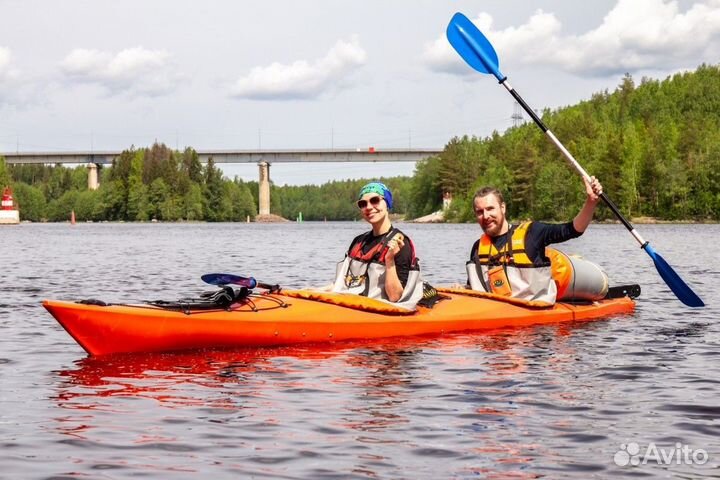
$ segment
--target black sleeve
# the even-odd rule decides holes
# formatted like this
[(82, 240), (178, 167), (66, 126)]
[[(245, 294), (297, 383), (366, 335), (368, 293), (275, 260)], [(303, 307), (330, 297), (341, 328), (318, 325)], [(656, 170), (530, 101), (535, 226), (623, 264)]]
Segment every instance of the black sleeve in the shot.
[(539, 222), (533, 222), (530, 228), (533, 236), (540, 239), (541, 243), (545, 246), (552, 244), (559, 243), (578, 237), (582, 234), (575, 230), (573, 222), (571, 221), (566, 223), (556, 224), (550, 224)]
[(410, 244), (409, 240), (406, 236), (404, 245), (395, 257), (395, 264), (398, 277), (404, 289), (406, 285), (410, 271), (418, 269), (414, 261), (412, 248)]
[(528, 231), (526, 239), (526, 243), (527, 253), (534, 263), (539, 264), (546, 261), (544, 253), (547, 246), (552, 244), (559, 243), (581, 236), (583, 234), (575, 229), (572, 221), (560, 224), (549, 224), (541, 222), (533, 222)]
[(469, 260), (474, 262), (476, 260), (480, 239), (476, 240), (471, 248), (469, 259)]

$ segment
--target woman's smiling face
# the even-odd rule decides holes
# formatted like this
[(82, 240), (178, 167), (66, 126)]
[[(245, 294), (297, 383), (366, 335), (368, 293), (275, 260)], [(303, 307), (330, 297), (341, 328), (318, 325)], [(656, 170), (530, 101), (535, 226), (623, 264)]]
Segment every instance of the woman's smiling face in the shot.
[(362, 196), (357, 202), (364, 220), (365, 220), (371, 224), (375, 224), (384, 220), (388, 214), (387, 205), (383, 197), (374, 192), (370, 192)]

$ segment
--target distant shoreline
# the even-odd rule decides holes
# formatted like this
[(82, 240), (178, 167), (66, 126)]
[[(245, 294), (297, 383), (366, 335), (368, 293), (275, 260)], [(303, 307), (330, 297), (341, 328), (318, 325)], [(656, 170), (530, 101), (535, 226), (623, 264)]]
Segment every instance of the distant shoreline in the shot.
[[(719, 221), (707, 219), (708, 220), (665, 220), (659, 219), (652, 217), (636, 217), (630, 219), (630, 223), (639, 224), (709, 224), (716, 224), (720, 223)], [(592, 223), (622, 223), (616, 219), (607, 219), (609, 220), (597, 221)]]

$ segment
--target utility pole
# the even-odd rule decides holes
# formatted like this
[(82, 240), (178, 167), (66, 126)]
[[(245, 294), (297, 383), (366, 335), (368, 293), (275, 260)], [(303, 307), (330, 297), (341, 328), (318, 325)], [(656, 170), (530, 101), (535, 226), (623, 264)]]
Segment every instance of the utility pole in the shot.
[(517, 127), (518, 126), (522, 123), (523, 119), (522, 113), (521, 112), (521, 108), (518, 102), (516, 101), (514, 102), (513, 115), (512, 113), (511, 118), (513, 121), (513, 127)]

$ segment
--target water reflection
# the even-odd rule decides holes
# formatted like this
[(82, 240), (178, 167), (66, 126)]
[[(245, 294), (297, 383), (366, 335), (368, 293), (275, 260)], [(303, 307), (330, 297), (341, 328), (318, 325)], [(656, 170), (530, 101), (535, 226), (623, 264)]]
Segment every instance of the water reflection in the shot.
[[(303, 349), (288, 351), (283, 349), (224, 351), (207, 351), (166, 354), (129, 354), (98, 357), (86, 357), (76, 362), (77, 367), (56, 372), (62, 380), (56, 399), (60, 407), (74, 409), (102, 409), (105, 404), (101, 399), (111, 397), (127, 397), (153, 399), (164, 407), (173, 408), (202, 405), (211, 407), (238, 408), (235, 392), (230, 390), (231, 386), (244, 386), (243, 395), (252, 396), (262, 384), (254, 380), (262, 374), (279, 374), (288, 373), (287, 369), (273, 364), (272, 359), (289, 355), (298, 359), (312, 360), (329, 357), (333, 352)], [(209, 397), (193, 395), (199, 390), (215, 393)]]
[[(583, 337), (597, 327), (590, 323), (576, 323), (505, 332), (493, 335), (477, 337), (481, 355), (470, 356), (458, 363), (470, 371), (474, 365), (481, 367), (474, 377), (462, 383), (463, 391), (457, 400), (471, 403), (474, 408), (461, 416), (466, 422), (455, 425), (455, 430), (471, 432), (468, 440), (474, 445), (470, 450), (478, 458), (466, 468), (468, 473), (486, 478), (536, 478), (547, 475), (547, 468), (565, 461), (573, 447), (558, 448), (552, 437), (571, 435), (587, 431), (582, 419), (575, 418), (571, 412), (590, 408), (568, 379), (574, 377), (579, 361), (574, 335), (581, 330)], [(601, 464), (582, 467), (600, 470), (606, 468)], [(577, 443), (590, 441), (589, 435)], [(605, 437), (597, 436), (592, 441)]]
[[(83, 358), (75, 362), (75, 367), (55, 372), (60, 380), (55, 398), (61, 407), (95, 409), (91, 400), (112, 397), (128, 397), (152, 399), (169, 408), (198, 405), (199, 398), (186, 394), (196, 388), (223, 391), (232, 386), (252, 387), (259, 391), (268, 383), (261, 378), (270, 376), (290, 378), (293, 373), (323, 366), (330, 360), (340, 360), (343, 365), (342, 375), (336, 375), (329, 380), (338, 386), (352, 385), (364, 399), (383, 398), (400, 400), (405, 390), (422, 387), (424, 366), (418, 357), (453, 352), (462, 347), (483, 352), (483, 372), (488, 383), (499, 384), (508, 379), (508, 386), (526, 372), (528, 362), (544, 362), (546, 368), (561, 372), (575, 354), (574, 347), (566, 340), (575, 330), (592, 328), (586, 321), (582, 323), (521, 329), (505, 329), (475, 334), (456, 334), (438, 338), (400, 338), (377, 342), (345, 342), (330, 344), (251, 349), (190, 351), (175, 353), (122, 354)], [(476, 358), (454, 355), (444, 361), (444, 367), (477, 369)], [(282, 385), (286, 388), (307, 388), (302, 382), (289, 381)], [(245, 388), (242, 393), (253, 393)]]
[[(241, 475), (279, 475), (291, 468), (302, 478), (324, 477), (334, 464), (347, 470), (350, 457), (353, 474), (364, 478), (403, 475), (397, 467), (412, 461), (436, 472), (439, 465), (454, 461), (453, 471), (462, 476), (534, 478), (547, 475), (547, 469), (564, 461), (568, 470), (604, 470), (603, 464), (582, 463), (585, 453), (572, 453), (579, 447), (606, 437), (589, 431), (582, 413), (588, 409), (588, 396), (575, 382), (579, 359), (576, 332), (591, 338), (595, 325), (585, 322), (478, 334), (461, 334), (429, 339), (396, 339), (377, 344), (367, 342), (250, 350), (188, 352), (177, 354), (139, 354), (84, 358), (73, 368), (59, 371), (55, 399), (60, 412), (50, 428), (82, 448), (139, 448), (139, 456), (188, 449), (192, 457), (178, 467), (190, 468), (208, 453), (206, 449), (232, 452), (215, 461), (225, 469)], [(195, 445), (188, 445), (184, 437), (191, 430)], [(93, 468), (96, 459), (77, 460)], [(571, 463), (566, 458), (580, 455)]]
[[(421, 349), (416, 346), (409, 345), (405, 348), (396, 345), (389, 348), (354, 350), (347, 355), (346, 363), (356, 371), (351, 377), (345, 377), (344, 382), (352, 382), (355, 395), (354, 401), (347, 408), (349, 415), (342, 419), (346, 428), (367, 433), (407, 424), (409, 420), (403, 405), (407, 402), (411, 389), (417, 378), (415, 374), (416, 368), (415, 356)], [(367, 442), (377, 441), (371, 437), (364, 436), (360, 439)]]

